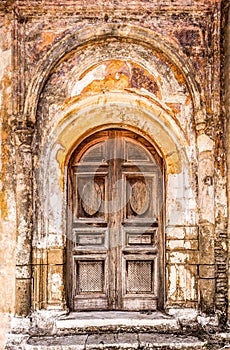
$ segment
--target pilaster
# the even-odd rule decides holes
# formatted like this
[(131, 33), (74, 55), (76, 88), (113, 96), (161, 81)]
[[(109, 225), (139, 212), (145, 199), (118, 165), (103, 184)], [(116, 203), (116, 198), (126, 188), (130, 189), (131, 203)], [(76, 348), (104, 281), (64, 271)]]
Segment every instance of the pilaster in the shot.
[(31, 245), (33, 224), (32, 219), (33, 215), (32, 200), (33, 185), (32, 184), (32, 154), (31, 145), (33, 134), (33, 128), (25, 126), (20, 126), (15, 129), (14, 134), (15, 138), (16, 158), (15, 171), (16, 169), (16, 190), (17, 212), (17, 229), (16, 252), (16, 291), (15, 300), (16, 298), (15, 312), (17, 316), (25, 316), (30, 312), (31, 289)]

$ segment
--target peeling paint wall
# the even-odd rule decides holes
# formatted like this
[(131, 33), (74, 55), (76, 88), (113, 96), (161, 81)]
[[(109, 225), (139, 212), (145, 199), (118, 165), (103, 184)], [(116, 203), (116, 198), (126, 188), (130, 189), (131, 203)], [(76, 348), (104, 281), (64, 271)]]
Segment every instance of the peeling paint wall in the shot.
[[(230, 125), (229, 121), (230, 111), (230, 6), (228, 2), (224, 2), (222, 6), (223, 19), (222, 26), (223, 33), (224, 37), (222, 50), (223, 58), (223, 69), (222, 73), (223, 79), (223, 114), (225, 118), (226, 132), (226, 138), (225, 143), (226, 141), (227, 163), (228, 172), (227, 179), (228, 205), (230, 202), (230, 160), (229, 156), (230, 154)], [(228, 207), (228, 233), (227, 231), (228, 246), (227, 248), (229, 252), (230, 223), (229, 210), (229, 206)], [(229, 301), (230, 291), (228, 290), (228, 316), (229, 314), (230, 306)], [(229, 256), (227, 262), (229, 270)], [(229, 280), (228, 282), (228, 287), (229, 289)]]
[(14, 297), (15, 293), (14, 289), (15, 283), (15, 249), (16, 227), (16, 208), (14, 182), (14, 162), (13, 157), (14, 153), (12, 135), (10, 129), (10, 124), (12, 117), (12, 68), (11, 64), (12, 56), (12, 40), (11, 36), (12, 24), (12, 20), (11, 16), (5, 16), (0, 11), (0, 55), (1, 59), (0, 70), (0, 155), (0, 287), (0, 346), (5, 342), (7, 333), (10, 328), (10, 314), (14, 313), (15, 302)]
[[(228, 45), (229, 37), (227, 19), (228, 4), (224, 1), (190, 1), (158, 2), (134, 1), (130, 3), (107, 1), (101, 2), (89, 1), (45, 1), (41, 2), (21, 0), (17, 3), (3, 1), (0, 5), (0, 51), (1, 57), (0, 78), (1, 136), (0, 140), (1, 154), (0, 164), (1, 170), (1, 225), (0, 248), (4, 253), (0, 261), (0, 284), (8, 287), (1, 290), (0, 311), (6, 318), (11, 314), (24, 317), (32, 310), (66, 310), (65, 282), (66, 244), (66, 176), (69, 158), (75, 147), (87, 136), (98, 130), (115, 127), (131, 130), (141, 135), (154, 144), (165, 163), (165, 239), (166, 309), (193, 308), (209, 314), (218, 313), (223, 321), (226, 317), (228, 296), (227, 267), (228, 251), (227, 228), (226, 153), (225, 148), (226, 122), (229, 112), (229, 52), (225, 51), (224, 72), (220, 75), (222, 54)], [(221, 76), (226, 83), (220, 86)], [(224, 48), (220, 45), (224, 34)]]

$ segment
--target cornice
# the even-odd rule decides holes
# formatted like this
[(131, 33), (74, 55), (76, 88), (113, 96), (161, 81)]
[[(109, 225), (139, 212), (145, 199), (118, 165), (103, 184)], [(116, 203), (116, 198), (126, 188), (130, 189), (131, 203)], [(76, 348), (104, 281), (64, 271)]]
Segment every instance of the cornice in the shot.
[(119, 2), (115, 0), (111, 1), (88, 0), (87, 2), (82, 0), (30, 0), (18, 0), (14, 1), (10, 0), (2, 0), (0, 3), (0, 10), (7, 12), (11, 10), (15, 11), (22, 17), (35, 17), (44, 14), (48, 16), (53, 16), (58, 14), (67, 15), (81, 14), (83, 11), (89, 13), (93, 12), (108, 11), (136, 12), (139, 13), (145, 12), (156, 13), (166, 12), (177, 13), (191, 13), (195, 16), (199, 16), (208, 12), (212, 12), (221, 5), (221, 0), (209, 0), (209, 2), (203, 0), (191, 1), (187, 0), (187, 4), (183, 4), (183, 0), (175, 0), (175, 2), (159, 0), (146, 1), (142, 0), (130, 1), (121, 1)]

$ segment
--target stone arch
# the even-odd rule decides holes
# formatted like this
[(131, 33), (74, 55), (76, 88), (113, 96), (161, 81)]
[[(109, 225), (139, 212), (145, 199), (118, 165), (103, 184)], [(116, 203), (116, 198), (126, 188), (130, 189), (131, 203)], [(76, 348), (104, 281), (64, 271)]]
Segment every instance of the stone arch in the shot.
[(121, 38), (135, 42), (141, 43), (141, 45), (149, 47), (157, 52), (159, 52), (181, 72), (187, 84), (193, 100), (194, 116), (197, 131), (204, 129), (205, 125), (204, 97), (202, 92), (201, 85), (189, 60), (176, 45), (160, 35), (148, 29), (127, 24), (107, 24), (96, 27), (88, 27), (63, 37), (58, 43), (54, 44), (50, 51), (47, 53), (40, 63), (29, 86), (25, 102), (24, 112), (25, 118), (28, 118), (28, 122), (35, 122), (37, 106), (40, 94), (47, 79), (51, 71), (58, 63), (62, 59), (69, 53), (77, 48), (104, 40), (108, 38)]
[[(164, 159), (166, 170), (166, 229), (166, 241), (174, 236), (179, 238), (182, 230), (185, 234), (192, 226), (196, 231), (197, 218), (194, 214), (196, 203), (196, 196), (190, 169), (187, 141), (179, 127), (174, 124), (172, 118), (163, 110), (159, 107), (142, 98), (138, 98), (128, 94), (118, 93), (109, 93), (105, 95), (84, 97), (80, 100), (75, 101), (65, 109), (57, 119), (42, 150), (40, 160), (40, 168), (38, 179), (41, 186), (38, 193), (42, 207), (41, 208), (39, 227), (43, 229), (37, 235), (36, 254), (39, 254), (40, 247), (48, 253), (53, 250), (62, 252), (65, 246), (66, 220), (66, 171), (69, 159), (76, 146), (87, 136), (96, 131), (115, 127), (137, 132), (156, 146), (159, 152)], [(64, 275), (60, 268), (61, 264), (59, 264), (59, 273), (55, 269), (53, 274), (59, 274), (59, 284), (54, 292), (48, 292), (49, 282), (46, 286), (47, 303), (60, 308), (60, 299), (65, 306), (65, 298), (60, 286), (64, 284)], [(180, 273), (186, 275), (193, 290), (193, 296), (184, 295), (186, 300), (190, 298), (193, 303), (197, 294), (193, 269), (187, 267), (190, 253), (186, 252), (186, 264), (182, 265)], [(177, 298), (174, 294), (175, 286), (168, 281), (175, 281), (176, 269), (176, 264), (170, 263), (166, 266), (169, 268), (167, 284), (168, 306)], [(180, 190), (181, 182), (184, 186)], [(52, 281), (52, 272), (50, 272), (50, 277)], [(35, 291), (35, 295), (40, 294)]]

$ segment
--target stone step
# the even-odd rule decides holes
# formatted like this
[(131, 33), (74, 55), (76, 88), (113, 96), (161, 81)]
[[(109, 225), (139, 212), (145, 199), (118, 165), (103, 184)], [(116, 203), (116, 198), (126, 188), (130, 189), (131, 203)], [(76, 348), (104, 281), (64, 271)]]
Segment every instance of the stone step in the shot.
[(160, 312), (134, 312), (114, 311), (109, 312), (97, 312), (93, 313), (85, 312), (73, 312), (56, 320), (55, 325), (55, 334), (60, 335), (66, 335), (87, 333), (90, 334), (94, 333), (117, 332), (145, 332), (168, 333), (181, 333), (181, 326), (175, 318)]
[(134, 350), (132, 349), (145, 350), (149, 349), (162, 350), (196, 350), (207, 349), (207, 344), (195, 337), (191, 336), (182, 336), (169, 334), (149, 333), (140, 333), (136, 334), (132, 333), (120, 333), (116, 334), (112, 333), (107, 333), (105, 334), (96, 334), (84, 335), (82, 334), (59, 337), (31, 337), (27, 342), (22, 350), (94, 350), (99, 349), (103, 350), (112, 349)]

